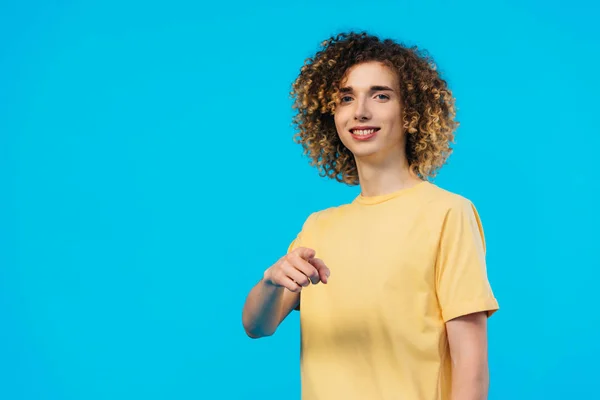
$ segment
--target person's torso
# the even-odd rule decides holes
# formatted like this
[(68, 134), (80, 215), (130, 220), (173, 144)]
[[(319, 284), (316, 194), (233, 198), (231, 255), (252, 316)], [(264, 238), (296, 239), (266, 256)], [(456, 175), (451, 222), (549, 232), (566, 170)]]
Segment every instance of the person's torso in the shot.
[(443, 209), (429, 200), (439, 189), (425, 182), (421, 187), (409, 189), (405, 194), (374, 204), (354, 203), (322, 211), (305, 237), (304, 245), (315, 248), (318, 257), (326, 263), (331, 272), (328, 284), (305, 288), (301, 293), (302, 377), (303, 400), (362, 399), (442, 400), (449, 386), (449, 357), (444, 325), (436, 296), (435, 264), (443, 218)]

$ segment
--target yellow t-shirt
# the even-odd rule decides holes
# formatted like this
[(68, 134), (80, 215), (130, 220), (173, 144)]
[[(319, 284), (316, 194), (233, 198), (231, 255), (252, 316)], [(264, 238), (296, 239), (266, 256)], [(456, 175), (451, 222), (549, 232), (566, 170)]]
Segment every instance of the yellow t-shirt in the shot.
[(385, 195), (370, 197), (358, 196), (352, 203), (311, 214), (288, 251), (300, 246), (316, 249), (316, 257), (322, 259), (332, 272), (328, 283), (303, 288), (300, 303), (302, 400), (446, 400), (450, 398), (451, 380), (451, 362), (444, 322), (456, 317), (485, 310), (490, 315), (499, 308), (487, 278), (484, 235), (477, 211), (469, 200), (425, 181), (409, 188)]

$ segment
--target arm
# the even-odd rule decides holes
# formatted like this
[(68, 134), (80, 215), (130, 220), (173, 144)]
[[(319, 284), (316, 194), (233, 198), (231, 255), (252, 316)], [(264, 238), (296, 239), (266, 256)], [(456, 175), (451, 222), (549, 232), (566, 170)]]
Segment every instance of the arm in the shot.
[(263, 278), (250, 292), (245, 303), (243, 311), (242, 319), (245, 330), (248, 336), (252, 338), (258, 338), (272, 335), (283, 320), (299, 303), (300, 299), (300, 291), (295, 293), (285, 289), (268, 283)]
[(487, 347), (487, 312), (477, 312), (452, 319), (446, 323), (446, 327), (452, 362), (452, 400), (486, 400), (488, 397), (489, 377)]
[(311, 284), (316, 284), (320, 282), (327, 283), (329, 272), (323, 261), (315, 257), (315, 251), (304, 247), (300, 247), (283, 257), (276, 263), (265, 271), (263, 278), (250, 292), (243, 309), (242, 321), (247, 335), (252, 338), (258, 338), (272, 335), (280, 324), (299, 303), (301, 289)]

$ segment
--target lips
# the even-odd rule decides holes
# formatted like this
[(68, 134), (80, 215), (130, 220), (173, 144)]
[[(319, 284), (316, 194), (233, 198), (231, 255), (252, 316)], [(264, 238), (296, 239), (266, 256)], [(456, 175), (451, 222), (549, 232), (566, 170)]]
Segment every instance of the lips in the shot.
[(371, 126), (359, 126), (357, 127), (351, 128), (349, 131), (353, 134), (359, 135), (364, 134), (370, 134), (380, 130), (380, 128), (379, 127)]
[(349, 130), (351, 134), (354, 139), (362, 141), (367, 140), (375, 136), (377, 134), (376, 133), (381, 129), (377, 127), (365, 126), (359, 126), (361, 127), (356, 127)]

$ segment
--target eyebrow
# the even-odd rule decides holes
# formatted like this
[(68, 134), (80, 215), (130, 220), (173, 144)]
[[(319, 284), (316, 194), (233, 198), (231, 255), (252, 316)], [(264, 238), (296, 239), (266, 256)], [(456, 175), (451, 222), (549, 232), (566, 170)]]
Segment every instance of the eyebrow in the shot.
[[(371, 86), (370, 91), (370, 92), (383, 91), (390, 91), (394, 92), (394, 90), (387, 86), (374, 85), (376, 86)], [(344, 87), (340, 89), (340, 93), (351, 93), (353, 92), (353, 88), (349, 86), (350, 87)]]

